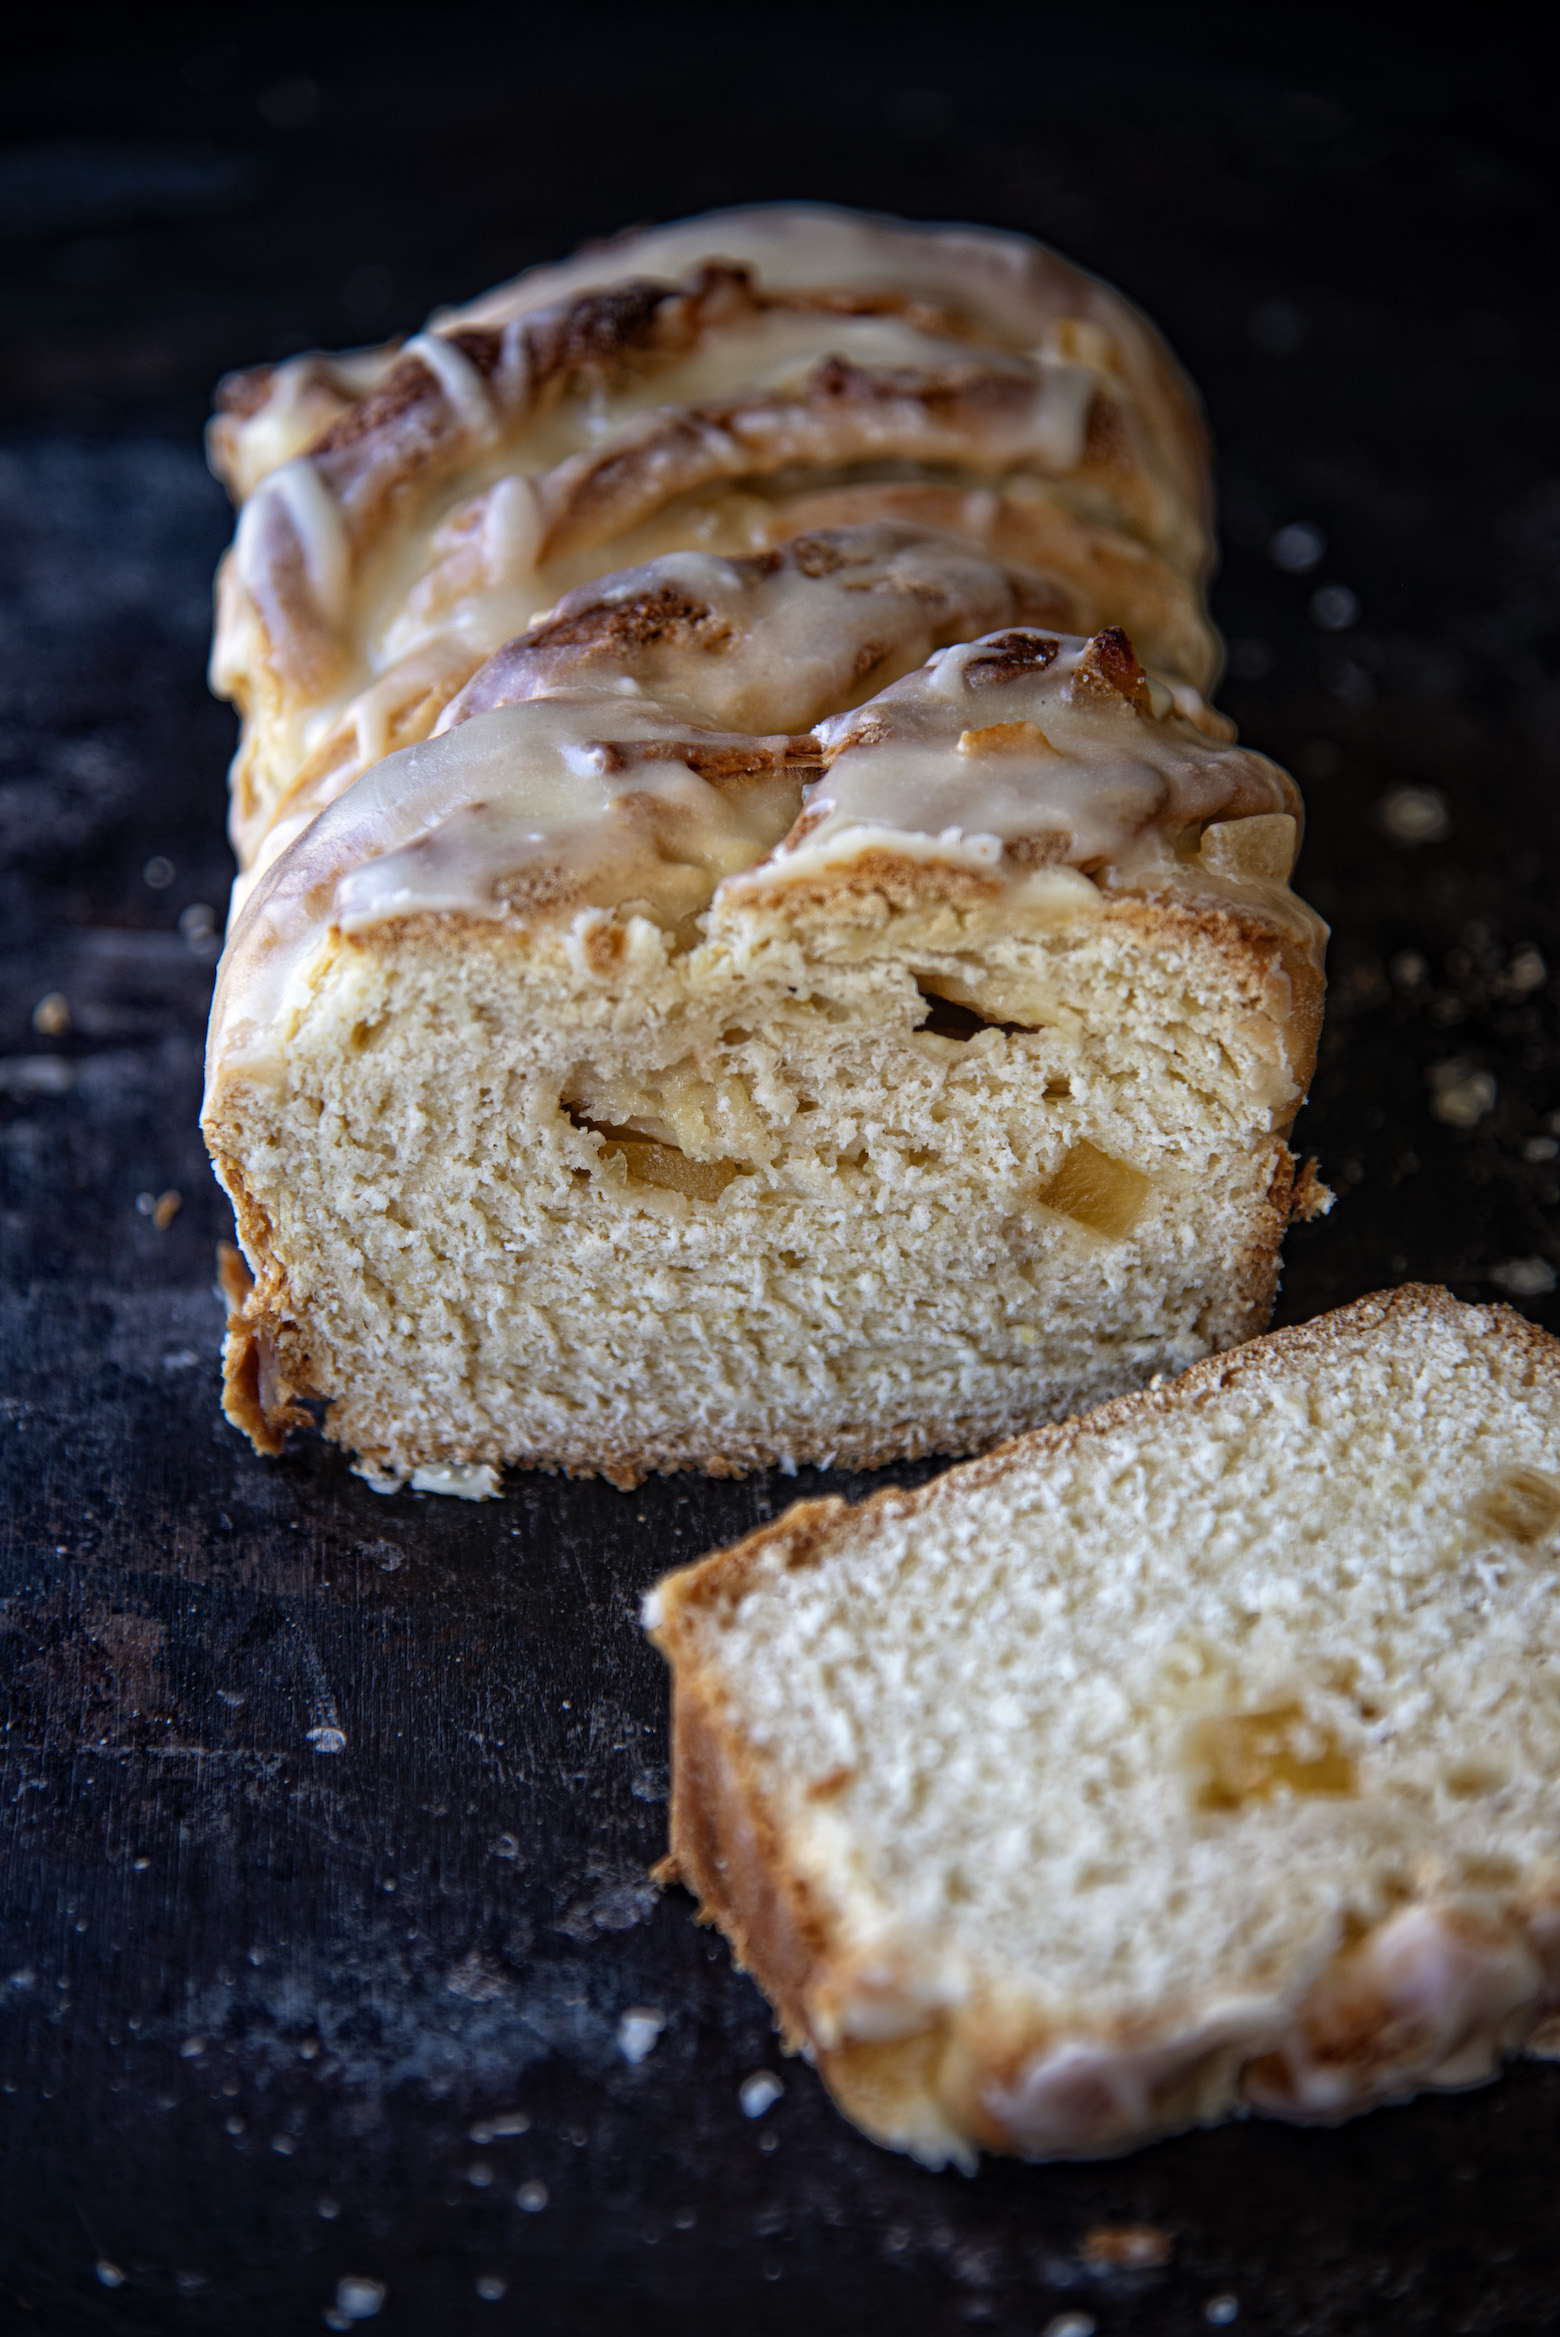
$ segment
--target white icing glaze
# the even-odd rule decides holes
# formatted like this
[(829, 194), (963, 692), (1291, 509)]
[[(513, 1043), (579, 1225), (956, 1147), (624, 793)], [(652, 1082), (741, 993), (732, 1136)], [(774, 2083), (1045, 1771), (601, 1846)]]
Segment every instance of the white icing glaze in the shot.
[(440, 327), (498, 322), (528, 314), (631, 276), (679, 277), (714, 257), (755, 267), (765, 284), (781, 290), (806, 290), (836, 285), (924, 298), (973, 314), (987, 330), (1021, 348), (1036, 344), (1056, 317), (1073, 311), (1098, 316), (1117, 339), (1144, 330), (1126, 302), (1092, 278), (1024, 236), (968, 226), (925, 226), (825, 205), (766, 205), (711, 213), (590, 247), (569, 262), (537, 268), (459, 309), (441, 312), (434, 321)]
[(1096, 374), (1085, 366), (1042, 353), (1037, 357), (1041, 389), (1034, 428), (1032, 458), (1043, 472), (1060, 477), (1073, 470), (1082, 458), (1089, 407), (1097, 386)]
[(799, 388), (822, 358), (833, 356), (862, 367), (937, 374), (964, 369), (972, 364), (1025, 379), (1038, 370), (1027, 354), (932, 331), (902, 316), (834, 314), (820, 311), (778, 309), (756, 314), (708, 335), (675, 364), (619, 386), (584, 422), (581, 442), (597, 443), (627, 415), (663, 405), (722, 401), (737, 393), (768, 394)]
[(418, 359), (433, 373), (473, 443), (479, 446), (496, 432), (497, 416), (480, 373), (470, 360), (442, 334), (425, 332), (410, 339), (401, 354)]
[[(261, 1076), (275, 1074), (312, 965), (333, 930), (356, 934), (408, 916), (457, 914), (480, 919), (565, 919), (586, 905), (645, 915), (679, 936), (712, 901), (734, 907), (871, 849), (915, 862), (956, 862), (998, 882), (1027, 916), (1098, 913), (1099, 893), (1077, 863), (1100, 863), (1103, 881), (1210, 890), (1215, 903), (1241, 898), (1240, 879), (1185, 868), (1175, 850), (1187, 825), (1222, 811), (1286, 818), (1298, 801), (1278, 767), (1146, 711), (1148, 688), (1119, 634), (1083, 640), (1014, 627), (949, 651), (818, 732), (835, 759), (815, 786), (797, 840), (776, 850), (803, 800), (786, 737), (715, 730), (686, 699), (645, 696), (626, 672), (486, 710), (377, 763), (283, 852), (244, 904), (221, 969), (209, 1064)], [(1268, 872), (1244, 881), (1272, 913), (1304, 924), (1309, 915)], [(683, 555), (670, 572), (717, 584), (725, 564)], [(1037, 837), (1045, 849), (1025, 856), (1013, 847)]]
[[(1079, 461), (1092, 377), (1073, 366), (1008, 368), (1000, 398), (985, 394), (992, 368), (969, 360), (950, 376), (893, 369), (839, 382), (827, 373), (828, 350), (819, 358), (819, 379), (694, 406), (667, 402), (664, 383), (655, 404), (627, 417), (598, 443), (554, 465), (538, 485), (553, 549), (582, 547), (643, 520), (675, 495), (734, 480), (758, 481), (799, 467), (819, 472), (882, 461), (938, 466), (992, 478), (1027, 469), (1042, 480), (1063, 480)], [(1086, 501), (1119, 526), (1196, 571), (1204, 554), (1201, 534), (1160, 471), (1141, 457), (1116, 476), (1097, 470), (1079, 489)]]
[(497, 481), (485, 497), (482, 524), (482, 539), (485, 573), (492, 586), (505, 587), (521, 581), (534, 573), (541, 537), (541, 513), (534, 490), (526, 478), (510, 473)]
[[(761, 875), (766, 885), (798, 880), (907, 835), (934, 841), (978, 866), (1018, 839), (1046, 839), (1045, 857), (1060, 866), (1108, 868), (1119, 881), (1139, 882), (1154, 868), (1171, 874), (1181, 834), (1220, 812), (1293, 815), (1298, 801), (1285, 773), (1262, 757), (1207, 740), (1168, 709), (1152, 711), (1153, 693), (1140, 675), (1143, 710), (1094, 675), (1088, 641), (1017, 626), (995, 636), (941, 650), (922, 669), (884, 690), (865, 708), (825, 721), (817, 734), (832, 759), (826, 775), (807, 790), (808, 819)], [(1038, 662), (1026, 669), (1019, 661), (1031, 643)]]
[[(392, 747), (396, 725), (427, 702), (445, 709), (434, 728), (440, 732), (476, 710), (574, 687), (642, 687), (655, 697), (671, 693), (703, 723), (754, 732), (803, 731), (822, 715), (854, 702), (870, 687), (920, 662), (938, 642), (980, 632), (1023, 611), (1037, 587), (971, 543), (898, 523), (879, 523), (811, 532), (745, 561), (697, 553), (671, 554), (569, 593), (540, 624), (489, 659), (447, 705), (485, 646), (475, 630), (528, 596), (517, 586), (465, 599), (452, 625), (432, 633), (346, 706), (341, 719), (354, 734), (292, 800), (284, 799), (235, 894), (235, 909), (257, 877), (312, 817)], [(481, 558), (491, 569), (490, 534), (497, 528), (522, 537), (530, 524), (525, 483), (511, 479), (493, 490), (482, 519)], [(320, 717), (306, 739), (311, 750), (323, 746), (329, 725)]]
[(582, 683), (599, 688), (609, 675), (697, 709), (699, 719), (719, 729), (756, 732), (806, 731), (822, 716), (858, 700), (871, 687), (920, 664), (940, 640), (988, 631), (1022, 606), (1024, 583), (974, 545), (901, 527), (865, 525), (804, 537), (763, 558), (737, 561), (709, 553), (677, 551), (570, 593), (533, 632), (509, 644), (474, 675), (435, 726), (442, 733), (478, 710)]
[(261, 400), (247, 416), (220, 410), (211, 427), (209, 446), (214, 467), (238, 500), (249, 496), (267, 474), (302, 451), (349, 403), (373, 390), (396, 363), (400, 350), (395, 345), (328, 356), (310, 352), (287, 360), (267, 371)]
[(272, 538), (279, 522), (300, 548), (312, 598), (327, 624), (339, 623), (345, 612), (350, 582), (350, 556), (340, 511), (312, 464), (297, 456), (270, 473), (242, 508), (235, 537), (234, 556), (239, 579), (264, 611), (271, 596)]
[(1222, 2073), (1225, 2099), (1238, 2064), (1264, 2049), (1282, 2030), (1285, 2012), (1273, 1998), (1252, 1998), (1217, 2006), (1184, 2032), (1136, 2046), (1074, 2038), (1031, 2057), (1010, 2085), (991, 2084), (982, 2090), (982, 2105), (1018, 2152), (1035, 2157), (1106, 2154), (1140, 2140), (1164, 2122), (1155, 2097), (1176, 2081), (1206, 2063), (1215, 2088)]
[[(770, 840), (762, 822), (756, 832), (724, 795), (679, 761), (646, 762), (626, 754), (615, 772), (612, 753), (583, 742), (586, 727), (611, 731), (617, 749), (632, 735), (619, 703), (586, 711), (566, 701), (544, 700), (482, 716), (450, 737), (446, 755), (460, 770), (439, 772), (436, 783), (446, 800), (437, 826), (343, 874), (334, 891), (334, 921), (349, 934), (407, 915), (459, 913), (485, 919), (505, 913), (498, 887), (528, 869), (557, 888), (571, 910), (583, 901), (669, 912), (672, 920), (704, 905), (726, 867), (740, 867)], [(443, 759), (443, 741), (403, 750), (428, 764)], [(643, 735), (675, 734), (676, 725), (656, 722)], [(686, 859), (669, 862), (667, 843), (681, 846)], [(481, 800), (448, 800), (476, 786)]]
[(1271, 2064), (1246, 2073), (1242, 2091), (1260, 2108), (1301, 2119), (1330, 2119), (1414, 2084), (1466, 2085), (1491, 2075), (1504, 2049), (1515, 2043), (1512, 2016), (1537, 2007), (1541, 1986), (1540, 1966), (1517, 1929), (1459, 1917), (1456, 1911), (1412, 1904), (1376, 1928), (1358, 1947), (1335, 1960), (1278, 2044)]
[[(487, 919), (574, 911), (588, 903), (637, 909), (672, 927), (703, 908), (723, 876), (762, 857), (789, 825), (800, 802), (799, 784), (785, 769), (786, 740), (721, 736), (665, 705), (602, 691), (545, 698), (495, 710), (380, 761), (294, 841), (253, 890), (238, 915), (218, 978), (208, 1065), (265, 1077), (278, 1071), (290, 1023), (307, 995), (309, 970), (334, 929), (353, 933), (414, 914), (458, 914)], [(749, 763), (753, 772), (713, 783), (699, 777), (679, 752)]]

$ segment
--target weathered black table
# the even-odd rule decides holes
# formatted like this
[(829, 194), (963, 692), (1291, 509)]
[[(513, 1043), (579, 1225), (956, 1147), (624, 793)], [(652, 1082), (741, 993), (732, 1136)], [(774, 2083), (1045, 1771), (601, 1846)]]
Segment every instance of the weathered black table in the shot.
[[(1324, 1061), (1303, 1133), (1342, 1194), (1333, 1218), (1292, 1237), (1283, 1319), (1413, 1274), (1559, 1318), (1560, 1062), (1554, 1008), (1560, 478), (1554, 285), (1536, 276), (1556, 194), (1545, 57), (1427, 13), (1410, 52), (1314, 10), (1230, 49), (1183, 19), (1172, 47), (1132, 15), (896, 20), (893, 37), (808, 9), (768, 23), (762, 73), (721, 20), (594, 18), (575, 29), (459, 12), (404, 43), (388, 18), (272, 29), (260, 64), (212, 22), (186, 45), (70, 36), (17, 62), (1, 95), (0, 240), (10, 279), (0, 478), (0, 827), (3, 831), (4, 1757), (0, 1820), (0, 2329), (291, 2332), (370, 2315), (386, 2332), (764, 2330), (1193, 2331), (1540, 2331), (1560, 2320), (1560, 2074), (1527, 2066), (1490, 2091), (1380, 2113), (1333, 2135), (1239, 2126), (1103, 2165), (932, 2177), (857, 2138), (800, 2065), (782, 2065), (758, 1995), (644, 1870), (664, 1843), (665, 1685), (635, 1607), (660, 1570), (744, 1529), (815, 1480), (609, 1487), (522, 1478), (491, 1506), (373, 1495), (318, 1443), (260, 1463), (216, 1415), (213, 1249), (226, 1224), (194, 1130), (204, 1009), (227, 874), (219, 795), (232, 722), (203, 691), (209, 575), (229, 522), (197, 444), (208, 381), (225, 364), (412, 325), (429, 305), (631, 218), (792, 191), (1033, 228), (1114, 277), (1154, 308), (1206, 388), (1223, 456), (1230, 709), (1306, 783), (1313, 817), (1303, 882), (1337, 929)], [(1099, 2226), (1153, 2226), (1169, 2262), (1111, 2271), (1087, 2236)], [(764, 2069), (785, 2092), (751, 2119), (738, 2089)]]

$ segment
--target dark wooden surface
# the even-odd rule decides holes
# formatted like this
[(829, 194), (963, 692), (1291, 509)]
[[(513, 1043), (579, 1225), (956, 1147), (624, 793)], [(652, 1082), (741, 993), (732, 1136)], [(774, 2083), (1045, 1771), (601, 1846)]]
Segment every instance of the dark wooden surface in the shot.
[[(1336, 927), (1329, 1031), (1304, 1134), (1342, 1194), (1333, 1218), (1292, 1238), (1283, 1319), (1413, 1274), (1556, 1316), (1560, 1105), (1554, 965), (1560, 464), (1555, 384), (1553, 62), (1499, 16), (1422, 12), (1401, 48), (1356, 14), (1157, 19), (1058, 11), (864, 20), (808, 8), (736, 30), (729, 19), (448, 10), (434, 19), (266, 16), (263, 36), (64, 28), (8, 63), (0, 199), (9, 337), (0, 369), (0, 725), (4, 1575), (0, 1641), (7, 1714), (0, 1815), (0, 2328), (56, 2332), (317, 2330), (346, 2278), (382, 2283), (385, 2332), (660, 2330), (1038, 2332), (1069, 2311), (1109, 2332), (1198, 2330), (1222, 2296), (1250, 2331), (1536, 2331), (1556, 2325), (1559, 2073), (1527, 2066), (1490, 2090), (1383, 2112), (1332, 2135), (1245, 2124), (1111, 2164), (932, 2177), (858, 2139), (776, 2046), (757, 1993), (644, 1871), (664, 1842), (665, 1683), (635, 1610), (657, 1572), (743, 1530), (815, 1481), (656, 1482), (636, 1494), (524, 1477), (488, 1507), (370, 1494), (318, 1443), (260, 1463), (217, 1416), (213, 1248), (226, 1223), (194, 1129), (210, 944), (228, 876), (220, 798), (233, 725), (203, 689), (209, 578), (229, 522), (197, 441), (209, 381), (224, 365), (412, 326), (429, 306), (631, 219), (794, 191), (1034, 229), (1117, 279), (1159, 316), (1206, 390), (1222, 454), (1227, 556), (1216, 607), (1238, 651), (1227, 700), (1249, 737), (1299, 770), (1312, 810), (1302, 881)], [(1126, 2221), (1170, 2234), (1168, 2267), (1110, 2276), (1089, 2269), (1084, 2235)], [(1395, 841), (1381, 806), (1405, 784), (1440, 791), (1449, 825), (1439, 842)], [(1434, 1116), (1434, 1092), (1487, 1072), (1497, 1093), (1471, 1127)], [(1293, 522), (1324, 531), (1319, 565), (1286, 573), (1268, 547)], [(628, 2007), (666, 2015), (655, 2050), (632, 2066), (617, 2040)], [(750, 2121), (737, 2090), (759, 2068), (782, 2073), (783, 2098)], [(1334, 583), (1358, 598), (1352, 625), (1318, 626), (1311, 595)], [(58, 991), (72, 1027), (38, 1032), (33, 1009)], [(169, 1192), (183, 1204), (163, 1229), (137, 1203)]]

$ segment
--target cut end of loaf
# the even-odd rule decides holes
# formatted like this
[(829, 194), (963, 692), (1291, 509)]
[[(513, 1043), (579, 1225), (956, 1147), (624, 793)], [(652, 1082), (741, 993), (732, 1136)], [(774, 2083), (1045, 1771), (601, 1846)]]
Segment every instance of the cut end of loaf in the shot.
[(872, 895), (854, 869), (844, 914), (761, 894), (722, 911), (692, 949), (638, 918), (523, 929), (445, 919), (330, 940), (276, 1071), (221, 1070), (205, 1125), (259, 1279), (233, 1315), (229, 1415), (270, 1450), (311, 1398), (330, 1404), (326, 1428), (383, 1479), (432, 1465), (541, 1465), (635, 1483), (649, 1470), (855, 1465), (977, 1449), (1235, 1343), (1268, 1319), (1294, 1171), (1284, 1134), (1315, 1042), (1284, 937), (1243, 917), (1100, 895), (1080, 879), (1088, 913), (1022, 917), (913, 888), (907, 910)]
[(1560, 1344), (1513, 1314), (1412, 1285), (1202, 1363), (1179, 1379), (1027, 1437), (916, 1492), (800, 1506), (734, 1548), (663, 1581), (650, 1626), (674, 1673), (673, 1860), (853, 2120), (878, 2139), (937, 2165), (994, 2149), (1037, 2157), (1112, 2154), (1160, 2133), (1252, 2109), (1324, 2123), (1420, 2088), (1478, 2083), (1524, 2043), (1547, 2052), (1560, 1994), (1560, 1605)]
[(221, 575), (213, 680), (243, 711), (232, 829), (245, 871), (213, 1015), (207, 1131), (256, 1282), (232, 1313), (228, 1413), (268, 1453), (315, 1407), (373, 1484), (477, 1485), (510, 1462), (637, 1482), (650, 1470), (856, 1465), (977, 1448), (1237, 1341), (1267, 1320), (1294, 1175), (1285, 1137), (1315, 1060), (1323, 932), (1288, 889), (1302, 813), (1295, 786), (1206, 704), (1219, 653), (1203, 607), (1210, 499), (1196, 402), (1147, 323), (1108, 289), (1024, 238), (787, 206), (683, 222), (518, 281), (394, 349), (290, 360), (225, 385), (212, 455), (243, 507)]

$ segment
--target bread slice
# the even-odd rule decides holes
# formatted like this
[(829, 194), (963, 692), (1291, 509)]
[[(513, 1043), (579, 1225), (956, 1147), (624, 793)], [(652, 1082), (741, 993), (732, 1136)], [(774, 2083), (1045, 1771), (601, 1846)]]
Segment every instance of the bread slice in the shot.
[(1004, 572), (960, 543), (879, 528), (826, 531), (753, 565), (678, 554), (607, 583), (491, 661), (437, 736), (383, 760), (309, 826), (262, 876), (229, 941), (213, 1010), (205, 1131), (257, 1281), (234, 1317), (228, 1355), (230, 1415), (273, 1451), (306, 1397), (329, 1403), (327, 1426), (381, 1483), (434, 1467), (561, 1466), (631, 1484), (652, 1468), (734, 1469), (969, 1450), (1177, 1368), (1266, 1324), (1295, 1174), (1286, 1136), (1315, 1060), (1323, 928), (1288, 889), (1300, 799), (1279, 768), (1184, 721), (1115, 631), (1084, 640), (1020, 624), (948, 647), (859, 706), (799, 736), (778, 727), (853, 696), (863, 644), (879, 663), (1014, 589)]
[(1512, 1312), (1411, 1285), (1272, 1336), (952, 1471), (920, 1491), (803, 1504), (738, 1545), (663, 1580), (645, 1612), (675, 1677), (671, 1864), (772, 1998), (786, 2039), (812, 2056), (843, 2111), (875, 2138), (935, 2165), (994, 2149), (1038, 2157), (1118, 2153), (1157, 2133), (1251, 2110), (1325, 2123), (1413, 2090), (1479, 2083), (1508, 2051), (1560, 2048), (1560, 1345)]

